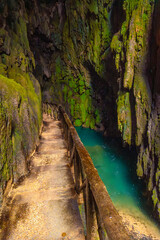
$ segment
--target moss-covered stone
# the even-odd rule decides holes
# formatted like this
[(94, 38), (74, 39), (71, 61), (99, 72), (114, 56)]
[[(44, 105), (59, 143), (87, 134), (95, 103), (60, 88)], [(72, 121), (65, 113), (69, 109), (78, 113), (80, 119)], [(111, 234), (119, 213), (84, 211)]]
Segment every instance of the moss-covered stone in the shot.
[[(149, 0), (144, 1), (140, 0), (133, 1), (125, 0), (123, 3), (123, 9), (125, 12), (125, 19), (118, 32), (114, 34), (111, 43), (111, 48), (114, 55), (115, 65), (119, 75), (118, 79), (120, 92), (124, 94), (119, 94), (117, 102), (118, 128), (122, 134), (123, 141), (127, 141), (131, 145), (131, 132), (138, 150), (137, 173), (138, 176), (146, 179), (148, 191), (151, 192), (153, 204), (155, 208), (155, 212), (159, 212), (158, 208), (160, 200), (159, 197), (159, 167), (158, 165), (160, 157), (160, 153), (159, 149), (160, 143), (159, 117), (158, 119), (157, 114), (159, 108), (157, 104), (156, 108), (152, 100), (152, 93), (151, 82), (148, 81), (147, 64), (149, 44), (149, 40), (154, 2)], [(135, 127), (127, 132), (125, 132), (127, 122), (129, 122), (129, 126)], [(127, 95), (130, 100), (129, 104), (126, 104), (125, 100)], [(132, 118), (128, 118), (127, 113), (132, 113)]]
[(155, 208), (158, 202), (158, 198), (156, 188), (154, 188), (153, 191), (152, 198), (154, 206)]
[(146, 130), (147, 120), (151, 110), (151, 95), (149, 87), (146, 82), (144, 77), (140, 74), (136, 74), (134, 78), (135, 78), (134, 83), (134, 93), (136, 101), (136, 107), (135, 105), (137, 124), (137, 128), (136, 143), (138, 147), (141, 144), (143, 139), (143, 135)]
[(119, 94), (117, 102), (117, 108), (118, 122), (118, 126), (119, 130), (122, 134), (124, 141), (130, 145), (131, 144), (132, 130), (131, 112), (131, 109), (129, 96), (129, 92), (125, 93), (121, 92), (119, 92)]
[(0, 173), (0, 180), (1, 184), (0, 188), (4, 191), (8, 180), (16, 181), (27, 172), (27, 159), (34, 149), (36, 144), (37, 144), (42, 120), (41, 105), (41, 92), (39, 84), (31, 72), (32, 72), (35, 65), (33, 54), (30, 49), (27, 33), (27, 24), (26, 26), (27, 16), (25, 10), (25, 5), (22, 4), (18, 13), (17, 2), (12, 2), (8, 8), (5, 8), (4, 23), (6, 18), (8, 15), (7, 30), (3, 30), (5, 25), (0, 29)]
[[(10, 159), (2, 157), (1, 163), (6, 162), (4, 172), (8, 163), (11, 169), (14, 174), (14, 179), (18, 179), (18, 177), (26, 173), (26, 164), (25, 159), (33, 150), (38, 136), (41, 123), (41, 103), (38, 97), (35, 92), (31, 93), (32, 89), (28, 90), (24, 88), (21, 84), (17, 83), (12, 79), (7, 78), (1, 75), (0, 76), (0, 94), (2, 102), (3, 109), (1, 109), (2, 114), (3, 112), (2, 110), (5, 109), (5, 113), (9, 123), (10, 123), (10, 132), (1, 132), (1, 138), (8, 138), (9, 143), (6, 148), (6, 151), (12, 152), (11, 158), (13, 162), (11, 165)], [(1, 151), (4, 153), (3, 145), (1, 145)], [(8, 172), (7, 177), (8, 179)]]

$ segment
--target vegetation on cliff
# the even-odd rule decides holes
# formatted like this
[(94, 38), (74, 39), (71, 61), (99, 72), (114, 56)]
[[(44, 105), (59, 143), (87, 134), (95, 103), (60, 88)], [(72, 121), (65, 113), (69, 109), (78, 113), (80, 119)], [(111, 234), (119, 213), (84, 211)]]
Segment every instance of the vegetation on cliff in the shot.
[[(130, 145), (134, 143), (137, 147), (138, 156), (137, 167), (137, 175), (140, 177), (145, 179), (148, 191), (151, 197), (157, 217), (160, 217), (160, 191), (159, 184), (160, 180), (159, 175), (159, 158), (160, 154), (159, 149), (159, 137), (160, 135), (158, 119), (158, 98), (155, 99), (156, 92), (154, 91), (152, 86), (156, 83), (154, 67), (149, 64), (150, 52), (149, 53), (150, 42), (150, 36), (156, 30), (152, 28), (153, 25), (152, 20), (157, 21), (157, 19), (153, 18), (154, 4), (156, 4), (156, 9), (159, 4), (151, 0), (141, 1), (142, 0), (135, 1), (125, 0), (123, 4), (123, 10), (125, 11), (126, 17), (119, 30), (115, 34), (112, 39), (111, 48), (114, 54), (115, 64), (120, 77), (120, 91), (126, 92), (122, 99), (121, 93), (118, 97), (117, 104), (118, 127), (122, 135), (123, 140)], [(152, 70), (153, 75), (152, 80), (149, 79), (149, 74)]]
[(17, 11), (18, 4), (15, 3), (8, 6), (7, 3), (1, 4), (1, 14), (2, 14), (0, 34), (0, 147), (0, 168), (1, 196), (9, 179), (15, 182), (28, 171), (27, 167), (26, 160), (33, 151), (38, 140), (42, 117), (41, 116), (41, 93), (39, 83), (32, 74), (34, 65), (34, 58), (29, 46), (26, 23), (25, 10), (23, 6), (21, 6), (21, 12)]

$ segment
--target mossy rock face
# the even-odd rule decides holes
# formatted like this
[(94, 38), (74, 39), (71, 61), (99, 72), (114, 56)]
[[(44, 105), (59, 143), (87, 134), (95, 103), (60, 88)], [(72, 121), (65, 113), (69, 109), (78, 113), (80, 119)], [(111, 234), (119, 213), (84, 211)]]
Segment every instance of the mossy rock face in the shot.
[(151, 95), (149, 87), (146, 82), (144, 78), (141, 74), (137, 74), (135, 75), (134, 86), (134, 92), (136, 105), (135, 106), (136, 116), (137, 126), (136, 145), (138, 146), (142, 143), (143, 139), (143, 135), (146, 130), (147, 123), (148, 119), (148, 115), (150, 115), (151, 109)]
[[(105, 77), (104, 58), (104, 53), (109, 46), (111, 39), (111, 33), (110, 16), (112, 1), (103, 0), (103, 2), (95, 1), (78, 1), (68, 0), (65, 5), (66, 17), (62, 33), (56, 28), (59, 23), (59, 15), (57, 19), (57, 12), (56, 10), (53, 19), (53, 23), (57, 33), (57, 37), (59, 40), (60, 45), (57, 45), (57, 41), (53, 37), (52, 39), (57, 48), (60, 50), (58, 54), (57, 53), (53, 54), (50, 62), (52, 75), (49, 90), (47, 89), (48, 93), (52, 93), (52, 96), (49, 97), (50, 101), (60, 103), (65, 107), (73, 121), (80, 120), (81, 125), (93, 128), (100, 123), (101, 117), (96, 105), (92, 100), (93, 96), (93, 92), (91, 84), (91, 73), (85, 65), (87, 60), (89, 62), (96, 72), (97, 76)], [(51, 32), (51, 36), (55, 36), (55, 32)], [(60, 34), (58, 36), (58, 30)]]
[[(42, 121), (41, 104), (41, 92), (39, 83), (32, 73), (35, 64), (33, 54), (30, 49), (27, 33), (27, 27), (26, 23), (27, 19), (25, 7), (22, 3), (20, 11), (18, 11), (19, 7), (17, 1), (10, 1), (10, 5), (9, 8), (4, 7), (3, 17), (4, 23), (7, 22), (7, 29), (5, 31), (3, 26), (0, 30), (0, 174), (0, 187), (2, 194), (4, 191), (7, 183), (10, 179), (15, 182), (28, 171), (27, 166), (27, 159), (34, 149), (38, 141)], [(14, 17), (10, 23), (12, 13)], [(6, 22), (5, 16), (7, 20)]]
[[(2, 177), (1, 181), (5, 187), (6, 182), (12, 177), (15, 181), (21, 176), (27, 173), (27, 168), (25, 159), (29, 156), (34, 149), (37, 142), (40, 128), (41, 124), (41, 104), (40, 99), (35, 92), (28, 91), (18, 83), (17, 83), (12, 79), (7, 78), (0, 75), (0, 91), (1, 105), (0, 114), (1, 112), (0, 122), (2, 126), (0, 134), (1, 141), (1, 158), (0, 160)], [(34, 90), (33, 86), (30, 90)]]
[[(138, 156), (137, 165), (137, 175), (142, 178), (145, 178), (147, 185), (147, 189), (150, 193), (156, 215), (157, 217), (159, 214), (160, 199), (159, 178), (159, 167), (158, 163), (160, 162), (160, 145), (159, 113), (159, 101), (157, 97), (152, 103), (153, 93), (152, 85), (149, 81), (147, 69), (147, 64), (149, 44), (149, 40), (151, 25), (155, 3), (154, 1), (148, 0), (145, 1), (139, 0), (134, 1), (126, 0), (123, 3), (123, 9), (125, 12), (125, 19), (120, 28), (114, 35), (111, 42), (111, 49), (114, 56), (116, 69), (119, 74), (119, 89), (121, 94), (118, 95), (117, 101), (118, 127), (124, 142), (127, 142), (130, 146), (133, 141), (137, 147)], [(152, 79), (153, 83), (156, 80)]]
[(2, 28), (1, 30), (0, 28), (0, 54), (4, 53), (8, 55), (10, 54), (10, 46), (11, 40), (7, 31)]
[(53, 85), (52, 92), (54, 96), (54, 101), (58, 103), (59, 102), (60, 102), (69, 109), (69, 113), (76, 127), (81, 125), (85, 126), (86, 120), (90, 123), (86, 126), (93, 128), (96, 126), (92, 123), (96, 117), (96, 121), (97, 125), (100, 121), (99, 111), (95, 109), (92, 103), (92, 91), (84, 76), (85, 74), (84, 72), (80, 72), (78, 69), (74, 71), (68, 66), (66, 66), (64, 61), (58, 56), (55, 61), (55, 71), (52, 78)]
[(118, 125), (119, 129), (122, 134), (124, 141), (128, 143), (129, 145), (131, 144), (132, 128), (131, 111), (130, 101), (129, 96), (129, 92), (126, 93), (120, 92), (118, 97), (117, 104), (117, 109), (118, 121)]

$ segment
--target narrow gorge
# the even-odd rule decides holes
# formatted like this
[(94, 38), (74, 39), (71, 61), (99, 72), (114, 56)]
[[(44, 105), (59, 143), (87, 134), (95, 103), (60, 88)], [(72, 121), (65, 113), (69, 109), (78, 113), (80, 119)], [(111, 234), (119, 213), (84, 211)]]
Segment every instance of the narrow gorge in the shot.
[(2, 205), (4, 193), (12, 183), (16, 183), (28, 172), (29, 158), (38, 144), (42, 126), (42, 102), (62, 105), (76, 127), (80, 126), (102, 132), (105, 137), (120, 138), (123, 148), (135, 149), (137, 157), (135, 162), (137, 177), (141, 179), (145, 185), (146, 200), (152, 210), (153, 215), (157, 222), (160, 222), (160, 23), (160, 0), (154, 0), (42, 0), (0, 0), (0, 7), (0, 200)]

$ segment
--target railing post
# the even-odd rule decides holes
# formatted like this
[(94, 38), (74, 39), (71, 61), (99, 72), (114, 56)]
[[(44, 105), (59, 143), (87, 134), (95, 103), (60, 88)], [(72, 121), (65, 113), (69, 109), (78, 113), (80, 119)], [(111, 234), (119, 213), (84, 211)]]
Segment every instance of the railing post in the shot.
[[(73, 166), (73, 162), (76, 146), (75, 148), (75, 143), (73, 143), (72, 150), (70, 147), (70, 164), (69, 162), (71, 168), (72, 164)], [(70, 145), (71, 147), (71, 142)], [(71, 140), (71, 139), (70, 138), (70, 140)]]
[(104, 226), (98, 210), (96, 203), (95, 203), (96, 217), (97, 217), (98, 231), (100, 240), (108, 240), (107, 234), (104, 228)]
[(71, 147), (70, 142), (71, 136), (70, 129), (68, 127), (67, 140), (67, 148), (68, 158), (70, 154), (69, 155)]
[(51, 118), (54, 118), (53, 110), (53, 106), (51, 106)]
[(75, 180), (75, 184), (76, 192), (78, 193), (79, 192), (80, 184), (80, 173), (79, 164), (79, 160), (77, 152), (75, 150), (74, 157), (74, 170)]
[(93, 196), (92, 194), (88, 180), (86, 182), (86, 212), (87, 210), (86, 215), (86, 224), (87, 236), (87, 240), (95, 240), (99, 239), (98, 235), (98, 231), (96, 215), (95, 207), (94, 202)]

